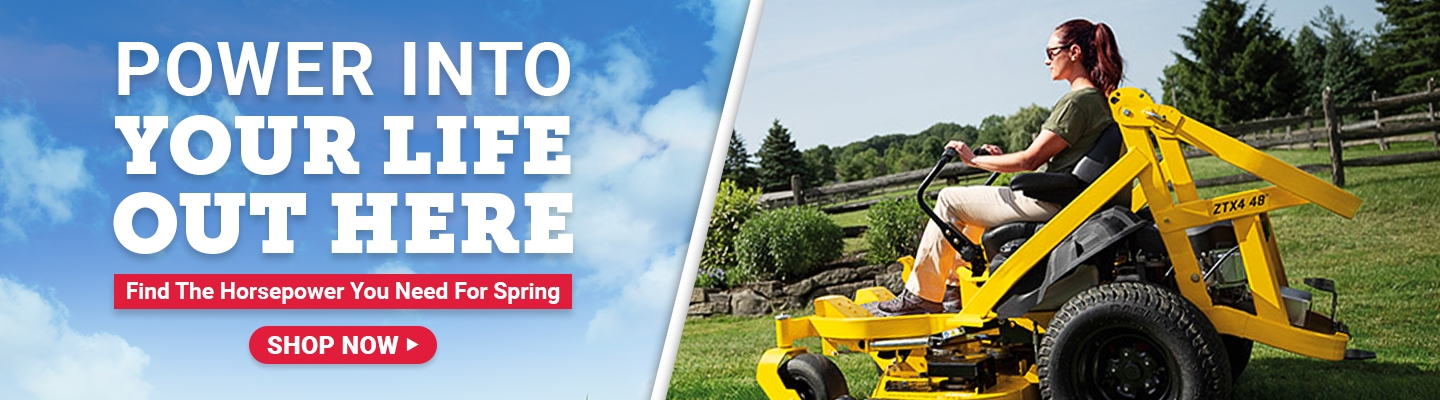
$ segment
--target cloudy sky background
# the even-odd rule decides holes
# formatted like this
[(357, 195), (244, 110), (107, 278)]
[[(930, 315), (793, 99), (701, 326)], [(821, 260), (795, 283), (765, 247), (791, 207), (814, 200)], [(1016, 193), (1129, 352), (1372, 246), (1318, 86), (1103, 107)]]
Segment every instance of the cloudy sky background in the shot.
[[(1073, 17), (1108, 23), (1115, 32), (1120, 51), (1125, 60), (1126, 85), (1161, 93), (1158, 79), (1164, 66), (1174, 62), (1173, 51), (1184, 51), (1179, 35), (1194, 23), (1204, 1), (1154, 0), (1120, 0), (1100, 2), (1053, 0), (1029, 1), (925, 1), (793, 0), (766, 2), (735, 127), (752, 152), (759, 148), (773, 120), (778, 118), (803, 150), (821, 144), (838, 146), (879, 134), (916, 133), (940, 121), (976, 125), (987, 115), (1009, 115), (1033, 103), (1049, 108), (1069, 88), (1062, 82), (1051, 82), (1041, 53), (1054, 27)], [(1327, 4), (1368, 33), (1382, 19), (1373, 0), (1251, 0), (1251, 12), (1263, 2), (1273, 15), (1272, 23), (1291, 36), (1314, 17)]]
[[(0, 187), (0, 353), (0, 399), (495, 398), (639, 398), (649, 394), (746, 10), (745, 1), (550, 2), (361, 4), (262, 0), (233, 5), (60, 2), (0, 2)], [(573, 310), (177, 311), (113, 311), (110, 284), (114, 273), (369, 273), (570, 273), (575, 278)], [(511, 197), (518, 211), (511, 230), (522, 240), (528, 237), (527, 192), (570, 192), (575, 197), (566, 232), (575, 235), (574, 255), (330, 255), (336, 212), (328, 199), (333, 192), (497, 192)], [(362, 166), (360, 176), (301, 174), (309, 140), (302, 129), (295, 132), (290, 166), (277, 176), (255, 176), (240, 166), (238, 135), (233, 133), (230, 162), (217, 174), (191, 177), (178, 169), (168, 154), (169, 130), (151, 153), (159, 169), (154, 176), (125, 175), (129, 150), (113, 122), (114, 115), (169, 115), (171, 127), (193, 113), (211, 115), (228, 124), (234, 115), (339, 115), (357, 127), (352, 153)], [(269, 96), (228, 96), (217, 64), (208, 91), (188, 99), (169, 90), (162, 68), (132, 82), (132, 96), (116, 96), (116, 42), (145, 40), (165, 54), (176, 44), (192, 40), (205, 45), (218, 65), (217, 42), (317, 41), (328, 47), (305, 61), (323, 61), (321, 71), (301, 78), (307, 86), (329, 86), (329, 41), (365, 42), (374, 57), (366, 76), (375, 96), (357, 96), (352, 82), (345, 97), (286, 97), (283, 46)], [(528, 176), (517, 174), (529, 151), (526, 136), (516, 137), (506, 176), (387, 176), (380, 174), (389, 141), (380, 121), (384, 115), (415, 115), (410, 151), (440, 152), (436, 115), (569, 115), (573, 124), (563, 152), (572, 156), (572, 176)], [(289, 219), (295, 255), (262, 255), (258, 246), (267, 233), (265, 218), (242, 212), (239, 244), (225, 255), (204, 255), (190, 249), (180, 233), (165, 251), (152, 255), (133, 255), (116, 242), (110, 223), (116, 204), (131, 193), (153, 191), (176, 203), (180, 192), (307, 192), (307, 215)], [(266, 366), (253, 361), (247, 348), (249, 334), (263, 325), (423, 325), (435, 332), (440, 346), (434, 360), (419, 366)], [(475, 51), (474, 97), (461, 97), (446, 85), (442, 96), (402, 96), (402, 42), (437, 42), (455, 58), (461, 41), (559, 42), (568, 52), (572, 69), (568, 87), (561, 95), (545, 99), (529, 93), (523, 77), (524, 53), (510, 53), (507, 97), (493, 97), (491, 53)], [(409, 239), (409, 209), (393, 208), (393, 239)], [(466, 214), (457, 204), (444, 232), (464, 238)], [(136, 231), (146, 236), (157, 222), (144, 214), (135, 220)], [(473, 134), (463, 140), (463, 160), (477, 159)], [(197, 78), (194, 59), (179, 66), (185, 83)], [(201, 138), (191, 142), (192, 151), (205, 155), (211, 144)], [(211, 209), (207, 234), (218, 234), (218, 212)], [(260, 148), (271, 146), (266, 132)]]

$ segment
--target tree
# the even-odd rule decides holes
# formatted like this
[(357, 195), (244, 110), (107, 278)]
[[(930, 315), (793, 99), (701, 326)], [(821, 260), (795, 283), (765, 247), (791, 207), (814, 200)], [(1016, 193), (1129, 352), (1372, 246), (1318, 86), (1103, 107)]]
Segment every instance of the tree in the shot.
[(861, 180), (885, 174), (886, 169), (878, 151), (873, 148), (865, 148), (864, 150), (841, 159), (837, 164), (837, 172), (843, 181), (850, 181)]
[(1006, 153), (1019, 151), (1028, 147), (1051, 111), (1047, 108), (1032, 104), (1017, 110), (1015, 114), (1007, 116), (995, 115), (987, 116), (982, 120), (977, 138), (974, 142), (967, 142), (973, 147), (983, 144), (994, 144), (1001, 147)]
[(821, 144), (813, 148), (809, 149), (802, 152), (802, 156), (805, 162), (809, 175), (814, 181), (806, 183), (810, 186), (819, 186), (831, 183), (836, 179), (835, 162), (832, 149), (827, 145)]
[(1377, 29), (1379, 33), (1371, 65), (1380, 72), (1379, 87), (1394, 88), (1397, 93), (1407, 93), (1425, 89), (1427, 79), (1440, 77), (1440, 0), (1378, 0), (1380, 13), (1386, 17), (1386, 21)]
[(1188, 33), (1180, 35), (1184, 46), (1193, 59), (1175, 52), (1175, 63), (1165, 68), (1161, 82), (1165, 90), (1165, 102), (1176, 105), (1190, 115), (1213, 125), (1283, 114), (1294, 109), (1293, 97), (1298, 88), (1291, 45), (1271, 23), (1271, 16), (1262, 5), (1246, 18), (1247, 4), (1233, 0), (1208, 0), (1198, 17), (1195, 26), (1186, 28)]
[(1367, 56), (1362, 49), (1362, 41), (1366, 39), (1359, 30), (1351, 28), (1349, 22), (1341, 15), (1337, 15), (1328, 4), (1310, 24), (1316, 28), (1326, 33), (1322, 83), (1321, 87), (1330, 87), (1336, 104), (1345, 104), (1369, 99), (1373, 87), (1372, 72), (1366, 62)]
[(1324, 88), (1325, 44), (1309, 26), (1305, 26), (1297, 33), (1294, 43), (1294, 61), (1299, 75), (1302, 105), (1312, 107), (1312, 113), (1321, 111), (1322, 94)]
[(974, 143), (983, 144), (990, 144), (1005, 145), (1007, 135), (1003, 126), (1006, 117), (999, 115), (991, 115), (983, 118), (978, 129), (978, 133)]
[(885, 155), (884, 164), (888, 174), (896, 173), (924, 168), (927, 161), (932, 165), (935, 160), (925, 160), (921, 158), (920, 153), (912, 151), (906, 147), (892, 147)]
[(751, 163), (751, 157), (745, 147), (745, 143), (738, 133), (732, 131), (732, 135), (728, 146), (726, 158), (722, 173), (722, 179), (733, 181), (738, 188), (746, 189), (758, 187), (758, 178), (755, 168)]
[(787, 129), (776, 119), (773, 123), (757, 154), (759, 161), (758, 177), (760, 186), (764, 192), (769, 192), (789, 190), (791, 186), (790, 179), (791, 175), (800, 175), (801, 182), (811, 182), (801, 151), (796, 150), (796, 145)]
[(1051, 113), (1049, 109), (1033, 104), (1029, 106), (1020, 108), (1016, 113), (1006, 118), (1002, 124), (1005, 135), (1005, 142), (997, 143), (1006, 152), (1015, 152), (1028, 148), (1035, 136), (1040, 130), (1041, 126)]
[[(1312, 107), (1312, 111), (1319, 110), (1323, 89), (1330, 87), (1336, 103), (1345, 104), (1369, 99), (1370, 92), (1374, 88), (1373, 71), (1367, 61), (1368, 56), (1364, 43), (1368, 39), (1361, 31), (1350, 27), (1350, 22), (1341, 15), (1336, 14), (1330, 6), (1324, 6), (1313, 20), (1299, 31), (1294, 42), (1294, 58), (1300, 77), (1300, 92), (1303, 105)], [(1316, 29), (1323, 34), (1323, 38), (1315, 34)]]

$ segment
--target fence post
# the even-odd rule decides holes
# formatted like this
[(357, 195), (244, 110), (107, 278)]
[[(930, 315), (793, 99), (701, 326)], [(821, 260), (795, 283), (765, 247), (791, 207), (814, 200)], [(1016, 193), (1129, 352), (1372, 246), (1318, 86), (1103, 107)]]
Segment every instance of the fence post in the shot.
[[(1284, 138), (1288, 141), (1293, 138), (1293, 125), (1287, 125), (1284, 127), (1285, 131)], [(1293, 143), (1289, 145), (1288, 144), (1287, 149), (1294, 149), (1295, 147)], [(1287, 113), (1286, 118), (1292, 117), (1293, 113)]]
[[(1379, 109), (1377, 108), (1373, 110), (1373, 115), (1376, 128), (1378, 129), (1382, 128), (1381, 118)], [(1376, 139), (1380, 151), (1388, 151), (1388, 146), (1385, 137), (1382, 136)], [(1371, 96), (1372, 102), (1377, 101), (1378, 99), (1378, 91), (1372, 90)]]
[(799, 174), (792, 174), (790, 177), (790, 182), (794, 201), (796, 206), (803, 206), (805, 203), (803, 188)]
[(1340, 137), (1340, 122), (1336, 115), (1336, 111), (1334, 106), (1330, 87), (1326, 87), (1323, 92), (1322, 101), (1323, 109), (1328, 136), (1332, 168), (1332, 182), (1338, 187), (1344, 187), (1344, 174), (1342, 160), (1343, 143)]
[[(1427, 114), (1429, 121), (1436, 121), (1436, 116), (1434, 108), (1434, 102), (1430, 102), (1428, 105), (1428, 112)], [(1432, 142), (1436, 147), (1440, 147), (1440, 131), (1432, 131)], [(1435, 77), (1432, 77), (1427, 80), (1427, 92), (1430, 92), (1434, 90)]]
[[(1315, 119), (1310, 118), (1310, 110), (1314, 107), (1306, 104), (1305, 109), (1305, 134), (1308, 135), (1313, 134), (1312, 129), (1315, 129)], [(1315, 137), (1310, 137), (1310, 150), (1315, 150)]]

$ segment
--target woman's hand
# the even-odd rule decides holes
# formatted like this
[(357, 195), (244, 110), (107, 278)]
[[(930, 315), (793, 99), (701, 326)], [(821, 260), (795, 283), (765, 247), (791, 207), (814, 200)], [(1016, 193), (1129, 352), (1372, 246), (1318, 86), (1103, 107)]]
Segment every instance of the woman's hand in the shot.
[(946, 144), (945, 148), (955, 150), (962, 162), (968, 165), (971, 164), (971, 160), (975, 157), (972, 150), (968, 146), (966, 143), (959, 141), (951, 141)]
[[(962, 162), (968, 165), (975, 166), (973, 161), (976, 156), (974, 152), (966, 143), (959, 141), (950, 141), (945, 148), (953, 149), (957, 152)], [(990, 144), (986, 144), (979, 147), (979, 151), (983, 151), (992, 156), (1003, 154), (1003, 150), (997, 146)]]

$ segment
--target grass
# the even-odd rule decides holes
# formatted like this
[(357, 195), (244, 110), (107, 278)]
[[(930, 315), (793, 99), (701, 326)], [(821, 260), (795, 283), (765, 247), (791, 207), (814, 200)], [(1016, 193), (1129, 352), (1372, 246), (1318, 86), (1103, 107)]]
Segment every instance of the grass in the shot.
[[(668, 395), (669, 399), (766, 399), (755, 379), (756, 363), (764, 350), (775, 346), (773, 319), (764, 317), (750, 318), (729, 316), (688, 320), (686, 324), (676, 362)], [(869, 394), (878, 380), (874, 364), (865, 354), (843, 354), (835, 359), (847, 379), (852, 395)], [(821, 346), (817, 338), (799, 340), (799, 345), (816, 349)]]
[[(1440, 246), (1435, 241), (1440, 238), (1440, 162), (1393, 166), (1347, 169), (1348, 190), (1365, 200), (1356, 218), (1350, 221), (1311, 205), (1281, 210), (1271, 214), (1291, 285), (1301, 286), (1301, 277), (1322, 276), (1334, 279), (1340, 292), (1340, 318), (1353, 328), (1351, 347), (1376, 351), (1377, 360), (1333, 362), (1311, 359), (1258, 344), (1249, 368), (1236, 384), (1234, 397), (1283, 399), (1346, 398), (1425, 399), (1440, 393)], [(773, 321), (769, 318), (722, 318), (693, 319), (686, 324), (671, 384), (670, 397), (677, 399), (727, 398), (760, 399), (765, 397), (753, 379), (759, 354), (774, 345)], [(866, 355), (854, 354), (837, 358), (855, 395), (869, 394), (877, 377)], [(1327, 150), (1279, 150), (1270, 153), (1296, 165), (1328, 162)], [(1346, 149), (1347, 158), (1434, 149), (1425, 143), (1395, 143), (1387, 153), (1372, 146)], [(1236, 174), (1216, 158), (1203, 158), (1190, 161), (1197, 178)], [(1202, 189), (1203, 197), (1263, 186), (1263, 182)], [(1328, 296), (1316, 294), (1317, 309), (1328, 307)], [(808, 339), (807, 346), (818, 347), (816, 339)], [(1328, 180), (1328, 171), (1318, 175)]]
[[(839, 214), (833, 214), (829, 216), (836, 224), (843, 227), (869, 225), (866, 209)], [(844, 245), (841, 251), (845, 254), (851, 254), (866, 250), (867, 242), (863, 239), (863, 233), (861, 237), (847, 238), (843, 240)]]

